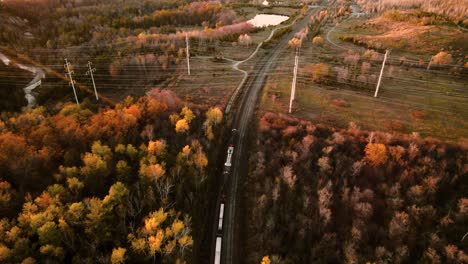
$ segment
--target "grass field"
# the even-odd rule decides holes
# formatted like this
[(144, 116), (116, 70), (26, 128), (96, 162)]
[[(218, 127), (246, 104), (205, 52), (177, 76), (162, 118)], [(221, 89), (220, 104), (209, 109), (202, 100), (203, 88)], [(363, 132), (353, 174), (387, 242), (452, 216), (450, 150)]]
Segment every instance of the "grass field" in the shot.
[(157, 88), (174, 90), (181, 98), (187, 99), (189, 102), (206, 104), (212, 106), (224, 106), (229, 98), (229, 97), (240, 81), (243, 75), (239, 72), (235, 71), (231, 68), (231, 63), (227, 61), (217, 62), (210, 58), (191, 58), (191, 75), (188, 77), (185, 66), (180, 66), (175, 75), (176, 77), (162, 84)]
[[(343, 58), (347, 53), (347, 49), (352, 49), (362, 54), (366, 49), (341, 41), (333, 35), (331, 40), (346, 48), (341, 49), (326, 42), (322, 47), (312, 46), (311, 41), (306, 40), (301, 50), (300, 65), (293, 114), (299, 117), (345, 128), (349, 122), (354, 122), (364, 129), (401, 132), (406, 133), (418, 132), (425, 137), (429, 136), (449, 140), (458, 140), (468, 135), (468, 92), (467, 88), (468, 82), (466, 68), (457, 75), (452, 74), (449, 68), (434, 69), (427, 71), (425, 67), (411, 67), (416, 65), (409, 62), (424, 58), (418, 55), (406, 52), (409, 63), (400, 64), (398, 60), (403, 54), (391, 54), (384, 75), (378, 99), (373, 97), (376, 82), (381, 66), (381, 60), (370, 61), (371, 67), (366, 75), (375, 77), (364, 84), (353, 78), (338, 81), (336, 77), (336, 67), (346, 66), (353, 71), (353, 66), (343, 64)], [(287, 113), (290, 99), (294, 54), (290, 50), (285, 52), (275, 69), (270, 75), (261, 98), (261, 109), (265, 111), (271, 111)], [(328, 83), (317, 84), (312, 81), (312, 74), (309, 66), (321, 62), (327, 63), (331, 68), (333, 73), (327, 79)], [(355, 68), (359, 68), (363, 60), (362, 56)], [(332, 27), (328, 25), (322, 32), (326, 32)], [(341, 29), (333, 33), (338, 35)]]
[(338, 26), (331, 35), (335, 38), (343, 38), (372, 48), (381, 49), (391, 49), (399, 52), (403, 55), (424, 56), (430, 56), (435, 54), (441, 50), (449, 50), (453, 55), (457, 55), (463, 57), (468, 49), (468, 44), (466, 40), (468, 37), (468, 33), (464, 31), (447, 21), (440, 21), (428, 16), (417, 17), (416, 11), (408, 11), (400, 13), (396, 11), (386, 13), (381, 16), (369, 19), (365, 17), (357, 18), (352, 19)]

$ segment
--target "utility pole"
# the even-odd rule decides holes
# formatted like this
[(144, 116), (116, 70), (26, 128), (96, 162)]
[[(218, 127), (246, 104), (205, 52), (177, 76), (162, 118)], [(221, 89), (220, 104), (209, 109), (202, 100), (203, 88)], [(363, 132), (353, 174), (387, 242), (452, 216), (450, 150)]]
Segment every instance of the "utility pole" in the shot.
[(374, 95), (375, 99), (378, 95), (379, 90), (383, 74), (385, 66), (386, 61), (389, 53), (390, 53), (390, 50), (386, 50), (386, 51), (383, 62), (380, 74), (377, 85), (376, 90)]
[(435, 56), (431, 56), (431, 57), (426, 70), (426, 88), (430, 87), (429, 86), (429, 79), (430, 75), (429, 71), (432, 63), (432, 61), (434, 57)]
[(190, 61), (189, 44), (189, 40), (187, 32), (186, 35), (186, 52), (187, 68), (188, 73), (189, 77), (191, 75), (190, 70)]
[(76, 91), (75, 86), (74, 87), (75, 82), (72, 77), (72, 75), (74, 72), (70, 70), (70, 65), (66, 58), (65, 59), (66, 64), (64, 66), (67, 71), (70, 81), (70, 85), (72, 86), (73, 90), (77, 105), (79, 105), (79, 102)]
[(427, 72), (429, 70), (434, 56), (432, 56), (429, 62), (427, 68)]
[(299, 55), (298, 57), (299, 49), (298, 47), (296, 50), (295, 60), (294, 73), (292, 84), (291, 95), (289, 108), (289, 112), (291, 115), (292, 111), (292, 106), (293, 102), (295, 99), (295, 95), (297, 76), (298, 67), (298, 63)]
[(86, 75), (90, 75), (92, 80), (93, 85), (96, 98), (96, 100), (100, 100), (99, 99), (96, 87), (95, 82), (93, 75), (93, 71), (94, 72), (97, 70), (94, 68), (92, 68), (92, 64), (89, 60), (88, 62), (88, 69), (89, 69), (86, 73)]

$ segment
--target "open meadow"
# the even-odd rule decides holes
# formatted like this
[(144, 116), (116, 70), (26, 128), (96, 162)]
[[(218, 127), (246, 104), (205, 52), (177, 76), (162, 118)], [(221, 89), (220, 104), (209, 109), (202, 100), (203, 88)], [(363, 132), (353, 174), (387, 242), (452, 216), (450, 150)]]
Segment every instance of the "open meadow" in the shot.
[[(369, 24), (367, 17), (347, 18), (337, 25), (329, 22), (323, 25), (319, 37), (324, 41), (317, 45), (312, 43), (313, 35), (303, 41), (300, 51), (296, 96), (293, 106), (293, 114), (302, 118), (346, 127), (351, 121), (366, 129), (407, 133), (418, 132), (424, 137), (429, 136), (446, 139), (459, 140), (468, 134), (468, 100), (468, 69), (462, 65), (467, 60), (462, 56), (468, 52), (467, 44), (452, 47), (453, 43), (458, 42), (468, 34), (454, 26), (447, 26), (456, 35), (442, 43), (434, 42), (430, 39), (418, 43), (416, 49), (411, 33), (400, 41), (413, 41), (412, 45), (400, 45), (382, 33), (392, 29), (391, 23), (387, 28), (380, 28), (379, 38), (372, 38), (378, 43), (378, 39), (383, 39), (383, 46), (367, 45), (357, 45), (352, 42), (346, 41), (350, 36), (364, 32), (370, 36), (377, 34), (364, 26)], [(288, 113), (294, 64), (294, 50), (286, 51), (267, 82), (261, 101), (262, 110)], [(433, 62), (428, 70), (428, 66), (432, 56), (442, 49), (450, 50), (453, 58), (449, 65), (437, 65)], [(384, 47), (392, 48), (386, 64), (378, 97), (374, 99), (374, 94), (382, 64)]]

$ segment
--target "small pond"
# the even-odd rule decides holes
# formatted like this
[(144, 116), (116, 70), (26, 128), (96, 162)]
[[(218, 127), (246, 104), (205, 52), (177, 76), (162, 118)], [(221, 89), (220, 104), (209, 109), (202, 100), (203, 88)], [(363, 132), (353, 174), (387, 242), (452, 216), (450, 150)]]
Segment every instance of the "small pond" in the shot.
[(282, 15), (264, 14), (257, 14), (256, 16), (248, 21), (246, 21), (256, 27), (275, 26), (280, 24), (285, 21), (289, 19), (289, 17), (287, 16)]

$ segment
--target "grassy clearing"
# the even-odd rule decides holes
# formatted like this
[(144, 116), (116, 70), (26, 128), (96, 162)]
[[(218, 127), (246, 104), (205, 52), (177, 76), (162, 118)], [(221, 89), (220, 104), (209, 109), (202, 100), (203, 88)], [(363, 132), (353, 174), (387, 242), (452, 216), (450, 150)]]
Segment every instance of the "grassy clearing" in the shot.
[(270, 35), (273, 28), (266, 28), (254, 33), (248, 35), (252, 37), (252, 44), (247, 46), (239, 45), (236, 43), (226, 43), (218, 49), (218, 52), (226, 58), (240, 61), (245, 59), (249, 57), (255, 50), (258, 44), (264, 41)]
[(403, 12), (395, 11), (390, 11), (378, 17), (370, 19), (363, 18), (350, 20), (348, 23), (338, 26), (334, 37), (343, 39), (357, 44), (376, 49), (392, 49), (415, 54), (432, 54), (436, 53), (442, 49), (448, 50), (452, 50), (457, 53), (462, 57), (468, 50), (468, 43), (460, 40), (468, 39), (468, 33), (464, 32), (458, 28), (451, 22), (442, 18), (435, 17), (429, 13), (424, 13), (412, 10)]
[[(302, 50), (294, 110), (294, 115), (299, 117), (340, 127), (346, 127), (349, 122), (354, 122), (365, 129), (406, 133), (417, 132), (424, 136), (430, 136), (443, 139), (456, 140), (465, 137), (468, 133), (468, 103), (466, 99), (468, 95), (466, 78), (452, 76), (445, 70), (436, 70), (427, 72), (424, 68), (415, 68), (393, 64), (386, 69), (378, 99), (373, 97), (375, 85), (371, 83), (363, 86), (356, 86), (356, 81), (346, 80), (344, 84), (337, 83), (334, 76), (328, 77), (331, 82), (327, 85), (313, 83), (312, 74), (305, 69), (307, 64), (315, 64), (321, 62), (329, 63), (332, 67), (341, 65), (338, 59), (344, 51), (333, 50), (329, 44), (319, 48), (306, 43)], [(288, 112), (294, 58), (292, 52), (285, 52), (280, 63), (270, 75), (261, 98), (261, 110), (284, 113)], [(378, 74), (381, 62), (371, 62), (370, 73)]]
[(236, 71), (232, 70), (230, 62), (216, 62), (211, 59), (205, 58), (192, 58), (191, 63), (191, 76), (187, 76), (186, 67), (182, 66), (179, 69), (176, 74), (177, 78), (172, 79), (162, 84), (157, 88), (173, 90), (180, 97), (187, 100), (187, 101), (199, 104), (204, 104), (212, 106), (224, 106), (235, 88), (236, 88), (242, 77), (242, 74)]

